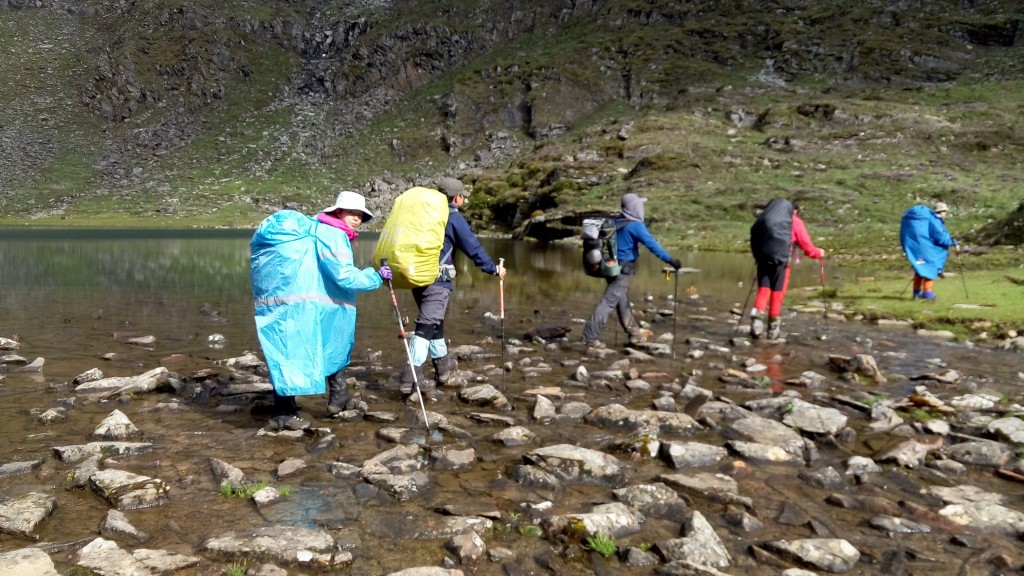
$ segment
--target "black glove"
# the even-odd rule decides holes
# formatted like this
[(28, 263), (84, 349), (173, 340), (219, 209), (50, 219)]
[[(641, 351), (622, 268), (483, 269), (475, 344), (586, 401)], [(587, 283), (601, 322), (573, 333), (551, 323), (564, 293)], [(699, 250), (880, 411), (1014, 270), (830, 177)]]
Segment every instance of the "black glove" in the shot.
[(674, 258), (669, 261), (669, 263), (675, 270), (679, 270), (682, 266), (682, 264), (681, 260), (677, 258)]

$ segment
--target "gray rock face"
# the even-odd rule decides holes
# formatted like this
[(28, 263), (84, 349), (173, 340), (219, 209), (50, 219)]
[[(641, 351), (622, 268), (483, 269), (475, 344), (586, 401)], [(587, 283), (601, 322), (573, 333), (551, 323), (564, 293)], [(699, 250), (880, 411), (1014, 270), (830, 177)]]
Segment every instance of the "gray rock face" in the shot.
[(140, 544), (150, 539), (150, 536), (134, 527), (123, 513), (117, 510), (110, 510), (100, 525), (99, 531), (100, 535), (111, 540), (119, 541), (134, 545)]
[(805, 443), (803, 438), (796, 432), (782, 423), (766, 418), (751, 416), (753, 417), (742, 418), (729, 422), (725, 425), (726, 433), (735, 436), (740, 440), (779, 447), (786, 452), (798, 458), (803, 458)]
[(128, 392), (151, 392), (166, 384), (171, 377), (171, 373), (164, 367), (159, 367), (136, 376), (106, 378), (94, 381), (82, 383), (75, 388), (76, 393), (106, 396), (111, 396)]
[(819, 406), (800, 400), (794, 400), (791, 404), (791, 409), (784, 417), (782, 421), (785, 425), (790, 426), (804, 432), (829, 435), (835, 435), (846, 426), (848, 419), (844, 414), (837, 409)]
[(0, 478), (4, 478), (12, 476), (16, 476), (29, 473), (37, 469), (42, 466), (43, 462), (42, 460), (34, 460), (36, 461), (22, 462), (12, 462), (0, 465)]

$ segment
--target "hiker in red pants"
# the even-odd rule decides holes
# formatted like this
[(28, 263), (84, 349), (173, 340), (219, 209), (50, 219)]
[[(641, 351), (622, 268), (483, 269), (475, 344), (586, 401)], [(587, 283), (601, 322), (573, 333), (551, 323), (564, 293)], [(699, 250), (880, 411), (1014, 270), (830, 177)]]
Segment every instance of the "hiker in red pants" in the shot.
[(813, 245), (803, 221), (798, 217), (799, 205), (786, 199), (777, 198), (768, 203), (751, 228), (751, 250), (756, 262), (758, 289), (751, 315), (750, 335), (758, 339), (764, 332), (763, 316), (767, 308), (768, 316), (768, 339), (779, 339), (781, 335), (781, 311), (790, 276), (790, 262), (796, 245), (810, 258), (819, 259), (824, 257), (825, 251)]

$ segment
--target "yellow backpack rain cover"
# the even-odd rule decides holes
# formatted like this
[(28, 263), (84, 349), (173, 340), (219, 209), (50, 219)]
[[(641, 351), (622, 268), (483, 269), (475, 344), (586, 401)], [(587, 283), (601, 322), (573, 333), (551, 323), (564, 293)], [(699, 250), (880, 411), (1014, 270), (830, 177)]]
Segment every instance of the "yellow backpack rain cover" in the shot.
[(385, 222), (373, 255), (374, 264), (380, 267), (382, 259), (386, 259), (393, 275), (392, 284), (394, 288), (412, 288), (430, 285), (437, 279), (439, 272), (439, 262), (444, 241), (444, 234), (449, 214), (448, 198), (438, 190), (422, 187), (414, 187), (405, 191), (395, 199), (392, 209)]

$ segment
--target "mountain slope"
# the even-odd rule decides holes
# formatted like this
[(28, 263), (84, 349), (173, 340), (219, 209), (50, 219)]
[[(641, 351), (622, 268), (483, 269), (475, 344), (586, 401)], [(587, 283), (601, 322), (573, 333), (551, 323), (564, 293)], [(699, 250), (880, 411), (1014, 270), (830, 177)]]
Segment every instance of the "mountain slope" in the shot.
[[(681, 200), (742, 224), (756, 198), (796, 187), (779, 171), (814, 173), (788, 164), (824, 165), (835, 189), (836, 165), (864, 126), (878, 157), (893, 148), (925, 154), (911, 163), (929, 165), (927, 138), (969, 124), (966, 167), (995, 147), (1020, 154), (1019, 101), (987, 97), (988, 90), (957, 96), (956, 85), (1011, 86), (1021, 78), (1022, 8), (1014, 1), (813, 2), (804, 0), (744, 1), (488, 1), (229, 2), (152, 0), (135, 2), (49, 3), (1, 10), (0, 49), (17, 56), (2, 63), (4, 101), (16, 104), (0, 111), (0, 196), (11, 219), (155, 225), (250, 224), (282, 205), (313, 211), (341, 187), (363, 190), (376, 210), (387, 209), (395, 192), (443, 173), (461, 172), (481, 186), (470, 213), (486, 225), (531, 234), (523, 225), (547, 213), (549, 221), (589, 206), (608, 208), (608, 199), (630, 185), (653, 195), (671, 194), (676, 206), (662, 215), (667, 221), (693, 219)], [(821, 199), (819, 209), (839, 221), (836, 193), (811, 184), (803, 196)], [(991, 117), (954, 107), (958, 96), (981, 98)], [(542, 239), (571, 233), (543, 223), (529, 228)], [(924, 146), (901, 146), (891, 127)], [(898, 171), (889, 160), (866, 169), (883, 173)], [(1008, 201), (995, 199), (992, 210), (1010, 209)], [(711, 243), (696, 233), (685, 242)], [(722, 181), (709, 189), (709, 174)]]

